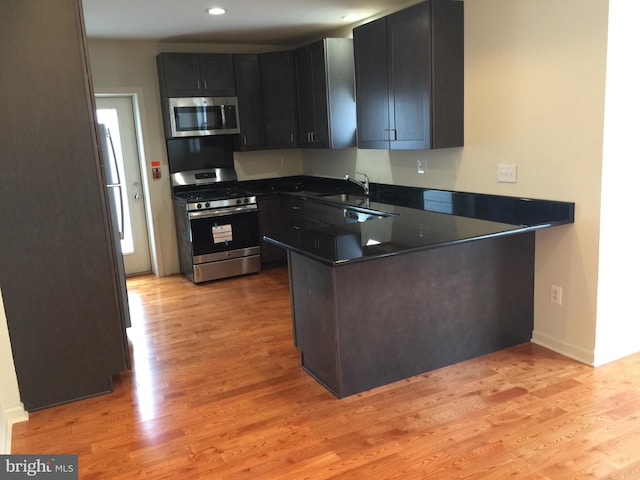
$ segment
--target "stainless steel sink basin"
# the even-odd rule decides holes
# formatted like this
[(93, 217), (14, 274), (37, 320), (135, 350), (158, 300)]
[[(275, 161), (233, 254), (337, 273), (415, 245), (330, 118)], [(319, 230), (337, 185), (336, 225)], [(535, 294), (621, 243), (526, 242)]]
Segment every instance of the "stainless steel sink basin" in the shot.
[(360, 223), (365, 222), (371, 220), (381, 219), (390, 215), (386, 214), (377, 214), (365, 212), (360, 211), (351, 209), (344, 209), (344, 217), (346, 223)]
[(346, 193), (323, 195), (323, 198), (332, 201), (343, 203), (347, 203), (352, 206), (357, 207), (365, 208), (369, 208), (369, 198), (361, 195)]
[[(328, 201), (345, 206), (344, 211), (345, 223), (360, 223), (372, 220), (380, 219), (395, 215), (395, 214), (377, 210), (375, 202), (371, 202), (369, 197), (361, 195), (348, 193), (333, 194), (321, 195), (322, 198)], [(374, 204), (372, 208), (371, 203)]]

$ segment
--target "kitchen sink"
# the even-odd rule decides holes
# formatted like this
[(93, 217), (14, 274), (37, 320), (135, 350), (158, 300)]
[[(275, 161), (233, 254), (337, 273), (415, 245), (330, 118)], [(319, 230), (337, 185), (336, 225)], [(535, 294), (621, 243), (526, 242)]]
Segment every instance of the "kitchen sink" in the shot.
[(372, 220), (382, 219), (391, 215), (382, 212), (378, 212), (374, 213), (366, 212), (350, 209), (345, 208), (344, 213), (345, 223), (360, 223)]
[(364, 208), (369, 208), (370, 198), (360, 195), (348, 193), (340, 193), (338, 194), (331, 194), (322, 196), (324, 199), (336, 202), (349, 204), (350, 206)]

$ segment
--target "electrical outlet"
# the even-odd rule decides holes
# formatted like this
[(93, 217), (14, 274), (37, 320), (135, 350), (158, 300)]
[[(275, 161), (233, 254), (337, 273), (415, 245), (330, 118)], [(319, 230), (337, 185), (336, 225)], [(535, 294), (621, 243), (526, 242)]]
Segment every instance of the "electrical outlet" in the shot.
[(417, 168), (417, 173), (419, 174), (423, 174), (425, 173), (426, 165), (426, 160), (422, 159), (418, 159), (417, 162), (418, 170)]
[(517, 166), (510, 164), (497, 164), (497, 181), (504, 183), (517, 183)]
[(562, 287), (554, 285), (551, 285), (550, 294), (550, 299), (551, 303), (562, 305)]

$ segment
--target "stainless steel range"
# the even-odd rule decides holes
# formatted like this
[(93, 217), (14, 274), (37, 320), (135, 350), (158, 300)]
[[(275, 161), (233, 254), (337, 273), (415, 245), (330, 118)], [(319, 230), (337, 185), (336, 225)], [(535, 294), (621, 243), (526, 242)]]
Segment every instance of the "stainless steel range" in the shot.
[[(256, 197), (250, 193), (243, 191), (238, 187), (236, 173), (231, 162), (208, 158), (208, 162), (172, 162), (170, 147), (168, 156), (171, 170), (176, 164), (201, 167), (194, 170), (171, 171), (171, 175), (181, 272), (193, 282), (197, 283), (256, 272), (260, 271), (260, 247)], [(213, 162), (224, 166), (212, 167)]]

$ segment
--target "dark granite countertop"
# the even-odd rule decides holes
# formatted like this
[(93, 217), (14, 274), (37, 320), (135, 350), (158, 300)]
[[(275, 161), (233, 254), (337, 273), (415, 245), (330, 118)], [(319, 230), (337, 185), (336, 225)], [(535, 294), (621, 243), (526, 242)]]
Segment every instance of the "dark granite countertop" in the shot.
[(334, 206), (348, 211), (372, 214), (367, 221), (346, 220), (344, 224), (278, 234), (264, 238), (268, 242), (314, 258), (324, 263), (336, 265), (410, 252), (430, 248), (436, 248), (495, 236), (516, 234), (574, 222), (574, 203), (429, 189), (378, 184), (371, 184), (371, 194), (367, 199), (358, 192), (358, 187), (345, 181), (312, 177), (292, 177), (245, 186), (257, 193), (277, 193), (291, 195)]

